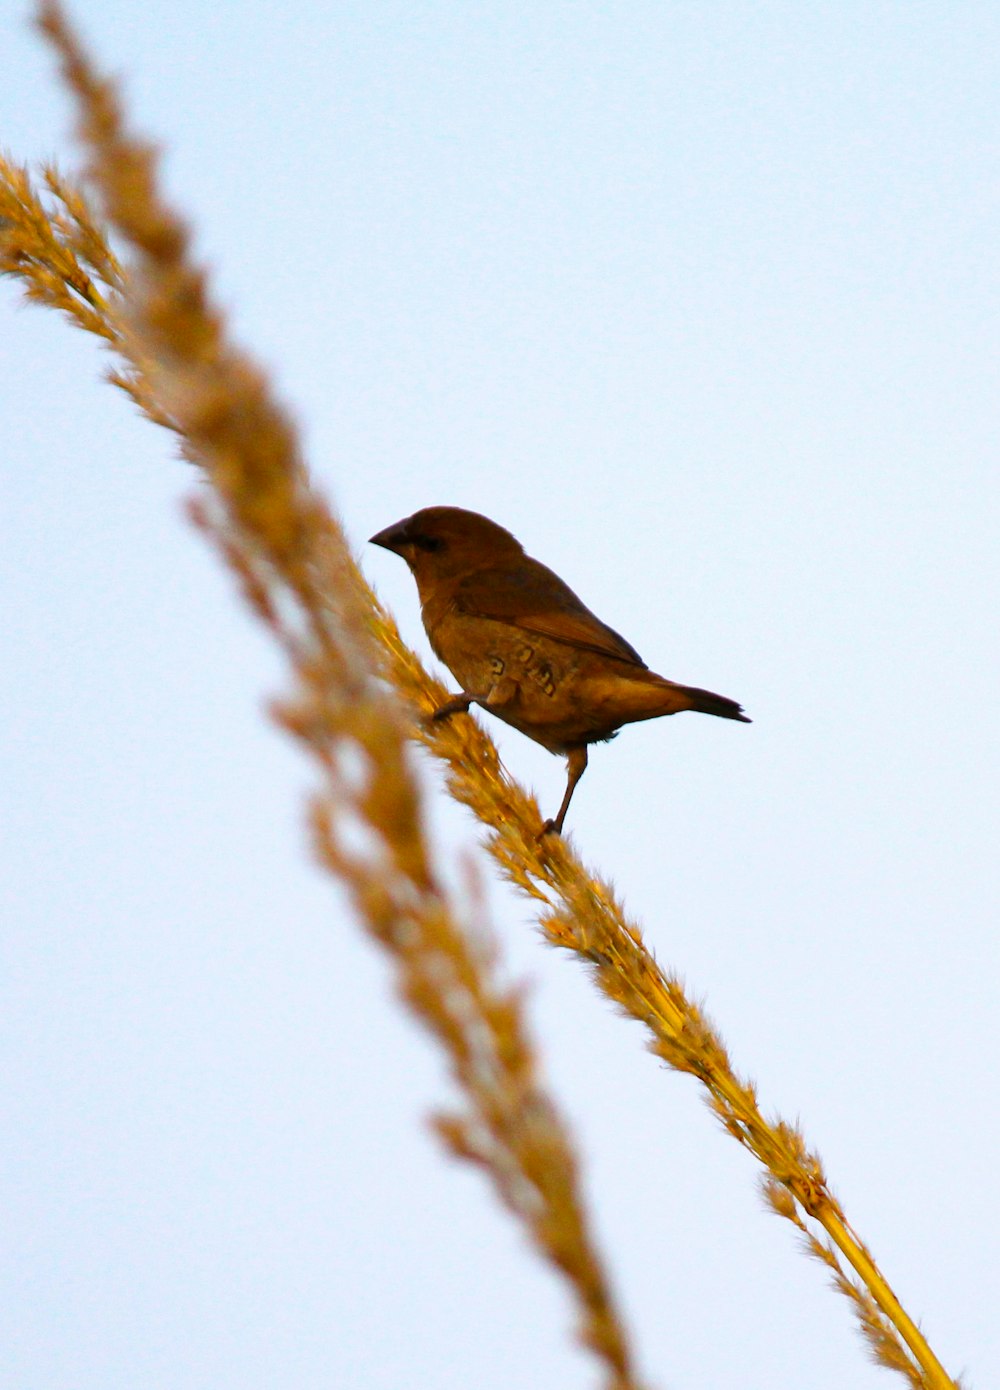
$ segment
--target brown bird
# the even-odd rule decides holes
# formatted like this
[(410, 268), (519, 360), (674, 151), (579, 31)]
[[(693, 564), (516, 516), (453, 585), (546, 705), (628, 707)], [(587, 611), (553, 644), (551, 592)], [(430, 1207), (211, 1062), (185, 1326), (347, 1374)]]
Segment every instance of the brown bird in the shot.
[(676, 684), (650, 671), (632, 646), (597, 618), (555, 573), (527, 554), (513, 535), (484, 516), (459, 508), (430, 506), (372, 536), (370, 541), (403, 557), (416, 579), (424, 624), (433, 650), (458, 679), (462, 690), (433, 713), (437, 720), (479, 705), (551, 751), (568, 757), (568, 784), (557, 816), (545, 822), (541, 833), (561, 832), (571, 797), (588, 763), (587, 745), (612, 738), (623, 724), (691, 710), (749, 723), (738, 702), (704, 690)]

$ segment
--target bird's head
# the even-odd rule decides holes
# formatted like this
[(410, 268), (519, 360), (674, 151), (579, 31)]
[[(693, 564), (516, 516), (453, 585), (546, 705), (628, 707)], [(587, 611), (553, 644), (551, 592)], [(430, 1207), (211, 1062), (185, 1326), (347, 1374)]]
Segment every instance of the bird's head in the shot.
[(508, 531), (478, 513), (451, 507), (429, 507), (421, 510), (371, 537), (371, 542), (400, 555), (410, 567), (420, 588), (458, 577), (523, 555), (523, 547)]

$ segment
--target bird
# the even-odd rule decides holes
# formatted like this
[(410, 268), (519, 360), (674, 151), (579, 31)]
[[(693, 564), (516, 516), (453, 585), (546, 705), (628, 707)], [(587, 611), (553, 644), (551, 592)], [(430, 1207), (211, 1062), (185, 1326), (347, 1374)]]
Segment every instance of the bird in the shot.
[(598, 618), (557, 574), (529, 555), (510, 532), (480, 513), (449, 506), (430, 506), (372, 535), (369, 542), (399, 555), (411, 570), (418, 588), (422, 620), (432, 648), (462, 687), (432, 714), (431, 720), (442, 720), (479, 706), (552, 752), (567, 756), (567, 787), (557, 814), (545, 821), (538, 835), (561, 834), (571, 799), (588, 763), (588, 746), (613, 739), (623, 725), (690, 710), (750, 724), (738, 702), (703, 689), (678, 684), (652, 672), (628, 641)]

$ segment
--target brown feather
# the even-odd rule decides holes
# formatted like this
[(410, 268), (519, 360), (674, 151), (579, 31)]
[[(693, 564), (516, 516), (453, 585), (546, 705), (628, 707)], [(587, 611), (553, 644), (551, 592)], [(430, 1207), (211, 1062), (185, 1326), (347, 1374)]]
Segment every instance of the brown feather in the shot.
[(508, 622), (522, 630), (551, 638), (569, 646), (607, 656), (646, 670), (646, 665), (635, 649), (619, 634), (596, 617), (561, 579), (544, 565), (526, 556), (521, 556), (515, 565), (479, 569), (462, 579), (451, 596), (456, 610), (467, 615)]
[(634, 648), (586, 607), (566, 583), (544, 565), (525, 554), (516, 537), (484, 516), (460, 508), (428, 507), (372, 536), (373, 542), (402, 556), (417, 581), (423, 621), (433, 650), (452, 671), (462, 686), (435, 711), (434, 718), (446, 718), (478, 705), (551, 751), (568, 755), (567, 787), (556, 818), (545, 822), (540, 833), (561, 832), (574, 790), (587, 765), (587, 745), (611, 738), (625, 724), (692, 710), (749, 723), (739, 703), (715, 693), (669, 681), (649, 670)]

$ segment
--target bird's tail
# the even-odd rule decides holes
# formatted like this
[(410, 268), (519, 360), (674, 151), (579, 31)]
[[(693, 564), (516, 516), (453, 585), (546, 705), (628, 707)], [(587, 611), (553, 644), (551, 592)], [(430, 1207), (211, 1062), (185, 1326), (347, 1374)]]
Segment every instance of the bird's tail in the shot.
[(682, 686), (677, 688), (686, 696), (690, 703), (687, 707), (695, 711), (719, 717), (748, 723), (752, 722), (743, 712), (742, 708), (735, 700), (698, 688)]

